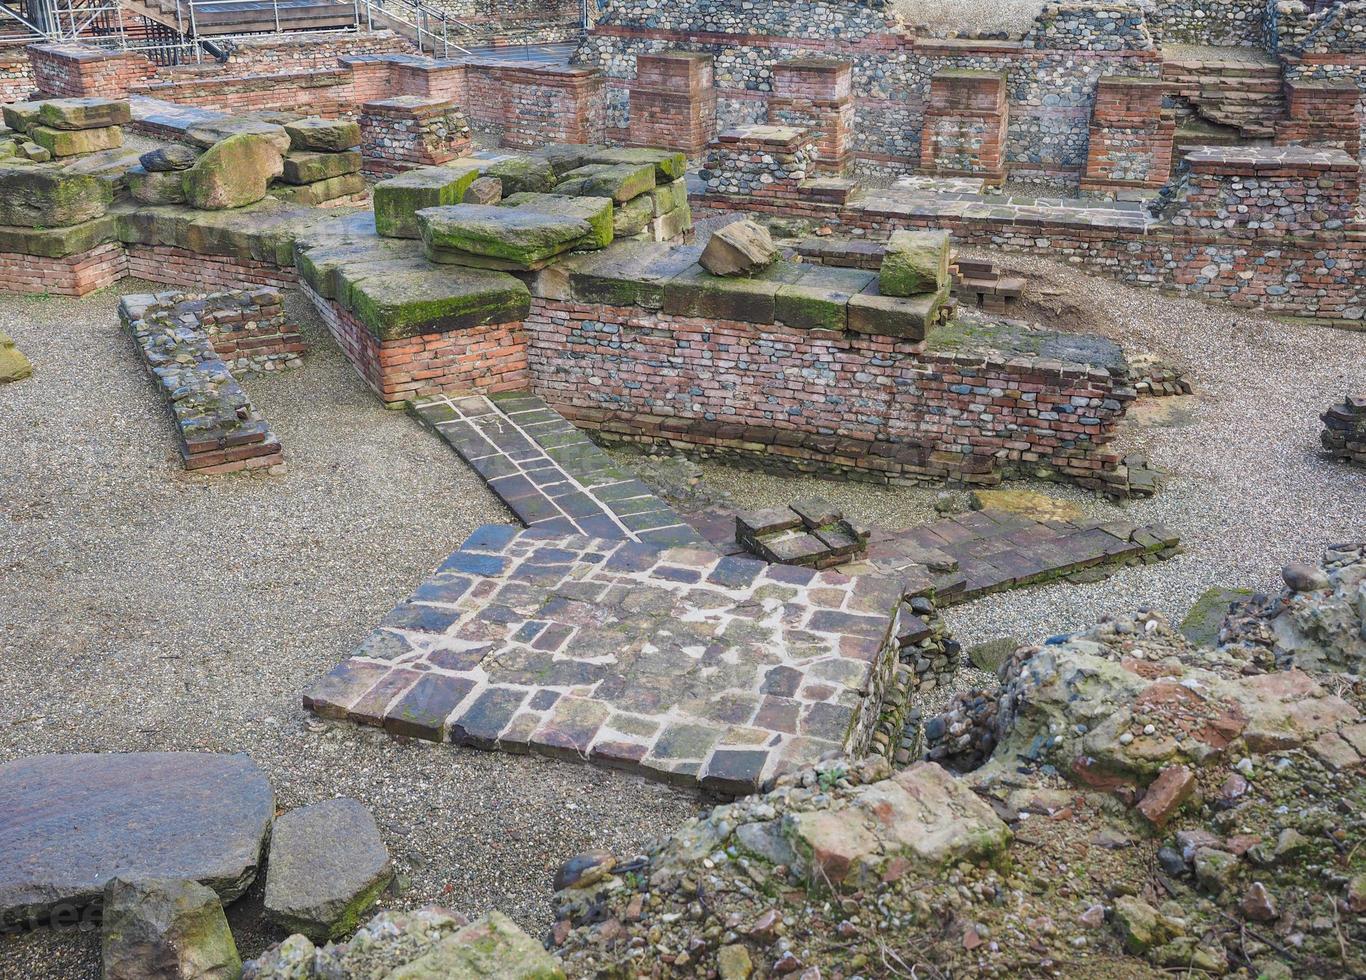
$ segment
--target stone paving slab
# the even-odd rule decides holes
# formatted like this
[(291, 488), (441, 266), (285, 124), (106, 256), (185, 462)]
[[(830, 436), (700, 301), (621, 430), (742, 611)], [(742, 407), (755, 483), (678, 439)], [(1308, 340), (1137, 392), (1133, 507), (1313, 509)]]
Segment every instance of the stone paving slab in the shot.
[[(1179, 544), (1177, 536), (1161, 525), (1139, 526), (1120, 521), (1096, 522), (1039, 521), (1021, 514), (999, 510), (980, 510), (903, 530), (872, 529), (865, 558), (836, 566), (836, 570), (850, 576), (884, 576), (893, 578), (907, 596), (933, 593), (938, 606), (957, 604), (992, 593), (1039, 583), (1095, 568), (1170, 556)], [(732, 555), (745, 550), (734, 541), (734, 515), (714, 510), (691, 515), (687, 518), (712, 545)]]
[(665, 502), (628, 471), (620, 468), (584, 434), (536, 396), (525, 392), (492, 396), (436, 396), (413, 403), (412, 413), (435, 431), (476, 471), (524, 525), (549, 532), (631, 540), (664, 546), (701, 545), (703, 539)]
[(809, 765), (831, 749), (862, 754), (878, 717), (888, 677), (895, 673), (901, 592), (886, 575), (858, 578), (720, 554), (710, 549), (491, 526), (476, 531), (410, 598), (392, 611), (349, 659), (313, 684), (304, 695), (305, 706), (319, 715), (382, 727), (394, 734), (513, 752), (532, 752), (630, 770), (670, 782), (734, 793), (750, 791), (778, 774)]

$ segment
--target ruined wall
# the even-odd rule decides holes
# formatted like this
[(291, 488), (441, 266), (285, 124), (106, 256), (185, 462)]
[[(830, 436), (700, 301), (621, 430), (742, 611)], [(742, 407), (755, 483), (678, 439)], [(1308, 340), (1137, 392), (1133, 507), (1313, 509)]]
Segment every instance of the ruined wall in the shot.
[(1269, 0), (1152, 0), (1144, 5), (1149, 32), (1159, 46), (1170, 44), (1190, 44), (1224, 46), (1260, 46), (1263, 42)]
[[(861, 167), (909, 172), (920, 167), (922, 130), (934, 75), (960, 69), (1006, 74), (1010, 122), (1003, 156), (1012, 172), (1072, 178), (1084, 168), (1091, 103), (1097, 80), (1104, 75), (1158, 76), (1160, 56), (1134, 13), (1125, 12), (1122, 27), (1074, 4), (1049, 6), (1047, 23), (1025, 40), (1005, 41), (915, 38), (901, 27), (896, 18), (879, 3), (778, 2), (760, 7), (712, 0), (684, 0), (664, 6), (644, 0), (611, 0), (600, 21), (579, 49), (578, 62), (601, 68), (607, 77), (607, 124), (609, 134), (622, 139), (630, 130), (629, 90), (638, 54), (682, 50), (714, 55), (718, 129), (769, 121), (768, 104), (774, 92), (774, 69), (779, 62), (816, 55), (852, 62), (853, 123), (849, 139)], [(1115, 30), (1115, 36), (1102, 37), (1101, 30)]]
[(24, 45), (0, 46), (0, 103), (26, 100), (35, 87), (33, 67)]

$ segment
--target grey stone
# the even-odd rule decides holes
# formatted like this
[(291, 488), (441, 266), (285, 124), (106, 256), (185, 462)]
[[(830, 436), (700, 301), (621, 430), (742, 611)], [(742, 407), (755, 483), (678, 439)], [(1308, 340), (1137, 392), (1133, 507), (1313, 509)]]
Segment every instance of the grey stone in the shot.
[(212, 890), (192, 881), (181, 879), (141, 879), (134, 882), (115, 877), (104, 889), (102, 940), (103, 980), (145, 980), (150, 977), (168, 980), (234, 980), (242, 973), (242, 964), (218, 896)]
[(199, 155), (195, 150), (180, 144), (170, 144), (142, 154), (138, 161), (147, 172), (162, 172), (181, 171), (193, 166)]
[(778, 251), (766, 229), (751, 220), (744, 219), (730, 223), (714, 231), (699, 260), (703, 268), (714, 275), (727, 277), (749, 275), (767, 268), (778, 256)]
[(312, 117), (284, 123), (284, 129), (290, 139), (290, 147), (297, 151), (341, 152), (359, 145), (361, 138), (360, 125), (352, 120), (328, 120), (316, 117)]
[(389, 856), (370, 811), (356, 800), (339, 798), (296, 809), (277, 819), (271, 842), (265, 897), (266, 916), (284, 928), (303, 934), (316, 941), (334, 939), (353, 931), (360, 925), (360, 916), (372, 905), (393, 876)]
[(200, 123), (188, 127), (185, 132), (185, 137), (191, 144), (207, 150), (220, 141), (234, 135), (247, 134), (265, 138), (283, 155), (290, 147), (290, 138), (283, 127), (257, 119), (229, 117)]
[(211, 887), (227, 903), (240, 896), (255, 878), (274, 812), (273, 794), (263, 772), (247, 756), (198, 753), (113, 753), (34, 756), (0, 766), (0, 800), (24, 802), (0, 807), (0, 928), (41, 923), (57, 908), (80, 909), (99, 901), (108, 882), (116, 876), (186, 878)]

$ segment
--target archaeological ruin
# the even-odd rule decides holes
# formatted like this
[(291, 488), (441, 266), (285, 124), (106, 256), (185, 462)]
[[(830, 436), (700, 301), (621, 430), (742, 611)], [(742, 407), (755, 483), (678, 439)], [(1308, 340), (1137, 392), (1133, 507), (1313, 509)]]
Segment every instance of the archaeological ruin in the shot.
[(1366, 0), (580, 0), (0, 0), (0, 732), (0, 979), (719, 977), (1366, 977), (1366, 690)]

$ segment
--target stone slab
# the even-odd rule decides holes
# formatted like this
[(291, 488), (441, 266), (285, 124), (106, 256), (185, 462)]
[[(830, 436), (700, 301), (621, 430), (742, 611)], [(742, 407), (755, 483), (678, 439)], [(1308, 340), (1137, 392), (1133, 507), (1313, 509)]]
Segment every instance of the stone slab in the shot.
[(0, 927), (27, 926), (63, 910), (78, 910), (99, 901), (107, 883), (116, 876), (185, 878), (213, 888), (226, 903), (240, 896), (255, 878), (274, 814), (273, 791), (261, 770), (247, 756), (192, 753), (108, 753), (34, 756), (0, 766), (0, 892)]

